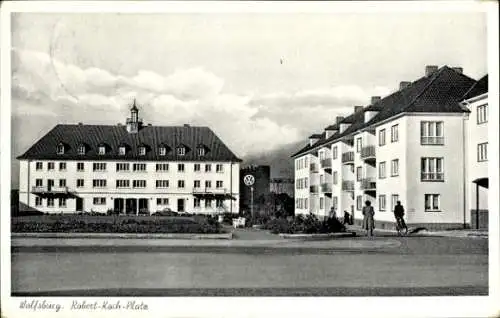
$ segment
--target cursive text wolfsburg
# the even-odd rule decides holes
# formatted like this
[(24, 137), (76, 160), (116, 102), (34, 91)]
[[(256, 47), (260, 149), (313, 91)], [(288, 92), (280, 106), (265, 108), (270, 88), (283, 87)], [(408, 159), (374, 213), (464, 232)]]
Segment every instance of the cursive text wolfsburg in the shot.
[(45, 300), (33, 300), (31, 301), (25, 300), (20, 303), (20, 307), (18, 308), (22, 309), (34, 311), (46, 311), (51, 310), (57, 312), (61, 310), (62, 306), (59, 304), (49, 302)]
[(88, 302), (84, 300), (83, 301), (79, 301), (73, 300), (71, 306), (71, 310), (148, 310), (148, 305), (143, 302), (130, 301), (122, 302), (120, 300), (114, 301), (100, 301)]

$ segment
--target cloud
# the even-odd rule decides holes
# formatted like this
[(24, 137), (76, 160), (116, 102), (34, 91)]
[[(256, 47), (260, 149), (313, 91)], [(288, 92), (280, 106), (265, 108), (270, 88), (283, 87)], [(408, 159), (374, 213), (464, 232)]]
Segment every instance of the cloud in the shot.
[(25, 121), (31, 125), (24, 125), (23, 132), (32, 138), (23, 138), (21, 149), (25, 149), (39, 137), (39, 131), (31, 126), (36, 124), (32, 116), (22, 120), (21, 115), (48, 116), (55, 122), (89, 122), (114, 124), (124, 121), (132, 99), (136, 98), (145, 120), (156, 125), (180, 125), (185, 123), (210, 126), (228, 146), (240, 156), (269, 152), (282, 146), (302, 140), (312, 131), (320, 129), (333, 121), (336, 115), (350, 111), (353, 105), (363, 105), (377, 89), (368, 91), (356, 86), (340, 86), (291, 92), (283, 92), (259, 96), (223, 93), (224, 79), (200, 67), (183, 70), (177, 70), (170, 74), (163, 75), (150, 70), (141, 70), (129, 77), (111, 73), (106, 70), (93, 67), (85, 69), (53, 59), (46, 53), (16, 49), (12, 49), (13, 71), (12, 84), (13, 112), (21, 125)]

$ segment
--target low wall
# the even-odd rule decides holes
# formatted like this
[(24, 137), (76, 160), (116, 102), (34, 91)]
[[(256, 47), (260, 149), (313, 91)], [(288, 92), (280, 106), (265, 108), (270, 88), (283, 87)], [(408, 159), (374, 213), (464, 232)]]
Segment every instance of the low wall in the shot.
[(10, 238), (56, 238), (60, 239), (77, 238), (81, 239), (86, 238), (92, 238), (101, 239), (105, 238), (114, 239), (233, 239), (233, 232), (228, 233), (207, 234), (189, 233), (12, 233)]

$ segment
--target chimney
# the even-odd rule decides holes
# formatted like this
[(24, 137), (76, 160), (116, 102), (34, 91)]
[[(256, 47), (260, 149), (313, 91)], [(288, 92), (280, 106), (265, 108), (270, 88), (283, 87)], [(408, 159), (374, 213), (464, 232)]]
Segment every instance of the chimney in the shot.
[(452, 67), (452, 69), (456, 72), (460, 74), (463, 74), (463, 68), (461, 67)]
[(82, 122), (79, 122), (78, 125), (83, 125)]
[(336, 124), (339, 125), (340, 123), (344, 118), (343, 116), (337, 116), (336, 119)]
[(427, 65), (425, 68), (425, 76), (429, 76), (431, 75), (438, 70), (438, 66), (434, 65)]
[(402, 90), (407, 87), (411, 84), (411, 82), (405, 81), (401, 81), (399, 86), (399, 90)]
[(182, 125), (187, 128), (190, 127), (190, 126), (191, 125), (187, 124)]
[(121, 126), (121, 123), (117, 123), (117, 126)]
[(354, 112), (357, 113), (361, 111), (363, 111), (363, 106), (354, 106)]
[(371, 104), (373, 104), (380, 100), (382, 98), (379, 96), (372, 96), (371, 99)]
[(153, 125), (149, 123), (147, 126), (151, 127)]

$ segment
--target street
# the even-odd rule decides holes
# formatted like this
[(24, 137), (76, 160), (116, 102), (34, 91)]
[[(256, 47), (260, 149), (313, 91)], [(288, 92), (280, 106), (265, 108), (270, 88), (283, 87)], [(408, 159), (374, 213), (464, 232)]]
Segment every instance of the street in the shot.
[(244, 241), (233, 240), (233, 243), (204, 243), (200, 241), (192, 246), (178, 246), (174, 244), (143, 246), (125, 242), (120, 245), (96, 246), (38, 246), (12, 246), (12, 291), (14, 295), (128, 296), (165, 296), (240, 295), (244, 296), (301, 295), (346, 296), (379, 295), (485, 295), (488, 291), (488, 240), (481, 238), (469, 239), (446, 237), (406, 237), (346, 238), (329, 241), (276, 242), (270, 246), (246, 238), (253, 235), (243, 233)]

